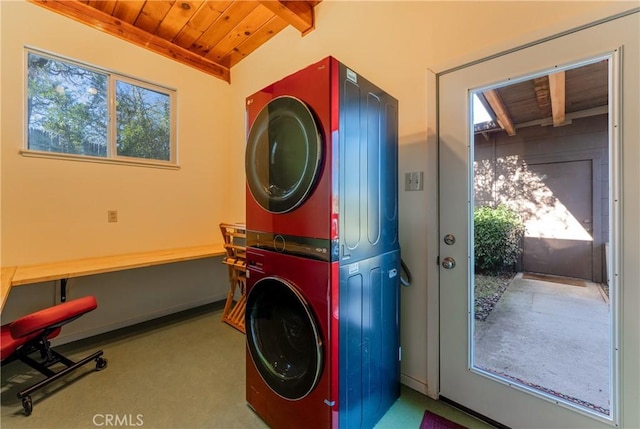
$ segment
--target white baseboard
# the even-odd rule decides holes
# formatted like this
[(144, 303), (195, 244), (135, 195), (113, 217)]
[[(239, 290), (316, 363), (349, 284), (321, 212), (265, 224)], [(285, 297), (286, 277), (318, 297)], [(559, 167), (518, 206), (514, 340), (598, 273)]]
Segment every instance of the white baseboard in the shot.
[(401, 374), (400, 380), (402, 384), (425, 395), (434, 398), (432, 399), (437, 399), (430, 395), (429, 396), (428, 387), (426, 383), (415, 379), (405, 374)]

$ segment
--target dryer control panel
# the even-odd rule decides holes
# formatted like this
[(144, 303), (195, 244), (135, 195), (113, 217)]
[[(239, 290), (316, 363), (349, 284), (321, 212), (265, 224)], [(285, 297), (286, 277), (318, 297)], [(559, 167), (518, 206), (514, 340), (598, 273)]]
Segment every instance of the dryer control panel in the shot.
[(329, 262), (338, 261), (338, 240), (333, 240), (312, 238), (265, 232), (251, 231), (247, 231), (246, 236), (246, 246), (267, 250)]

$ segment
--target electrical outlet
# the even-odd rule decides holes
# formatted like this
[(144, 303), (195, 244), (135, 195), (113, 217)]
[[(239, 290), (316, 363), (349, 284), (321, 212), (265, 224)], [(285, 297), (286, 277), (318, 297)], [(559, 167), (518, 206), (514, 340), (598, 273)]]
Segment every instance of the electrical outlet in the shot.
[(423, 172), (421, 171), (419, 172), (413, 172), (405, 173), (405, 191), (423, 191)]
[(108, 222), (118, 222), (118, 214), (117, 210), (108, 210)]

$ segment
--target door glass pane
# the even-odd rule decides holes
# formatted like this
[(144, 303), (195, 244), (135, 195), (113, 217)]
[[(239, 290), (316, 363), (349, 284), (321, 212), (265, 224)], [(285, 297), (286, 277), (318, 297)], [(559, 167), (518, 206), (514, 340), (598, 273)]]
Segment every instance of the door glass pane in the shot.
[(606, 416), (610, 415), (612, 385), (611, 314), (608, 282), (609, 204), (609, 59), (605, 58), (564, 70), (534, 76), (509, 85), (474, 91), (470, 98), (473, 108), (473, 257), (470, 361), (473, 370), (557, 402)]

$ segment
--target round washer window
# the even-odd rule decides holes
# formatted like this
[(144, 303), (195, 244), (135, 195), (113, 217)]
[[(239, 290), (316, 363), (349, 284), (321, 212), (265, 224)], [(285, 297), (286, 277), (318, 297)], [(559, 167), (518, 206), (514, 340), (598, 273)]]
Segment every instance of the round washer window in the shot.
[(246, 335), (250, 356), (258, 371), (268, 386), (276, 393), (286, 399), (295, 400), (303, 398), (311, 392), (318, 382), (322, 368), (323, 347), (318, 328), (310, 308), (300, 293), (286, 281), (272, 277), (268, 277), (257, 282), (248, 294), (245, 317)]
[(313, 115), (307, 106), (297, 98), (286, 96), (276, 98), (269, 102), (259, 113), (249, 132), (245, 157), (245, 169), (249, 188), (254, 198), (264, 209), (274, 213), (285, 213), (298, 207), (306, 198), (314, 185), (321, 161), (321, 138)]

